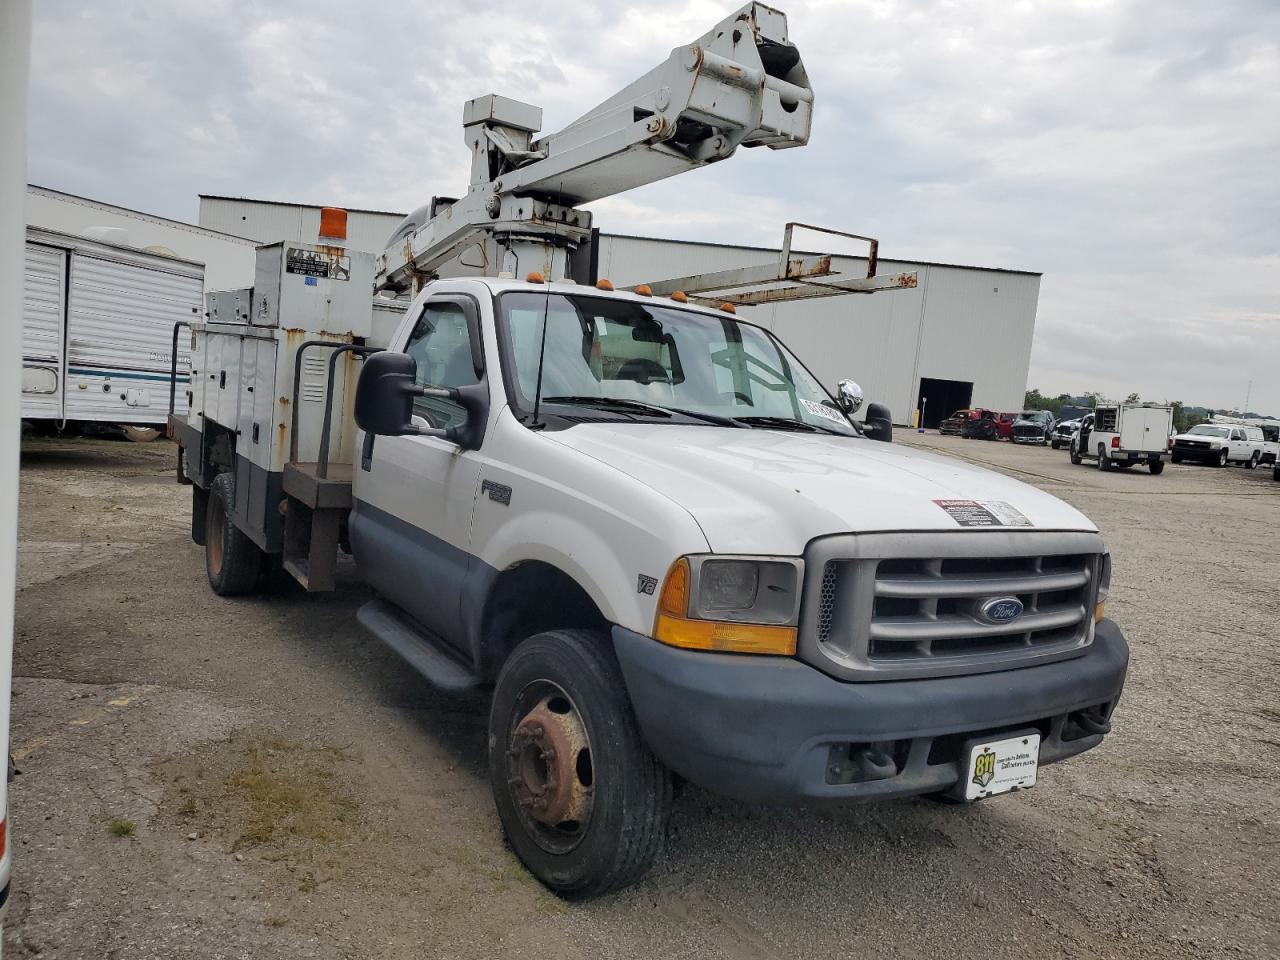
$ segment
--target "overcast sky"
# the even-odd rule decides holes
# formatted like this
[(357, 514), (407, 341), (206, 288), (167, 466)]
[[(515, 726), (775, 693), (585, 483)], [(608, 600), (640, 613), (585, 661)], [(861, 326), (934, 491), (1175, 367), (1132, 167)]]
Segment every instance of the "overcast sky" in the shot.
[[(1280, 416), (1280, 0), (1163, 0), (1159, 2), (926, 0), (781, 1), (817, 96), (812, 139), (803, 150), (743, 150), (730, 162), (595, 204), (596, 224), (608, 231), (776, 246), (785, 220), (813, 222), (880, 237), (882, 255), (1043, 271), (1030, 384), (1048, 393), (1089, 390), (1226, 407), (1242, 406), (1252, 380), (1251, 408)], [(544, 131), (558, 129), (733, 11), (732, 0), (511, 4), (482, 0), (250, 2), (246, 0), (37, 0), (35, 7), (30, 178), (31, 182), (178, 219), (195, 220), (199, 192), (402, 211), (465, 188), (469, 160), (461, 138), (461, 104), (492, 91), (544, 106)]]

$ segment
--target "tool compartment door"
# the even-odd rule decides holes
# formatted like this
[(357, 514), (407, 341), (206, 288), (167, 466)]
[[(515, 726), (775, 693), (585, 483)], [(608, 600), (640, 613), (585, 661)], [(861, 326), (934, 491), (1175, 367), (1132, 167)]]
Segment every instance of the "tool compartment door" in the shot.
[(1123, 415), (1120, 438), (1120, 447), (1125, 450), (1158, 453), (1165, 451), (1167, 447), (1170, 414), (1166, 409), (1136, 407), (1126, 410)]
[(24, 292), (22, 323), (22, 351), (23, 359), (21, 416), (25, 418), (58, 419), (63, 417), (65, 285), (67, 252), (61, 249), (27, 242), (25, 249)]

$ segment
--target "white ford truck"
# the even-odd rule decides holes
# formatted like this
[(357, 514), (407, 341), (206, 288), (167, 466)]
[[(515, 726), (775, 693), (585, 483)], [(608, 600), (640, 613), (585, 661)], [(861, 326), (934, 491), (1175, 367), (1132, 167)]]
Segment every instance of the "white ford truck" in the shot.
[[(279, 565), (311, 592), (356, 575), (375, 591), (356, 618), (440, 689), (491, 691), (488, 764), (499, 818), (515, 852), (537, 878), (564, 897), (588, 897), (634, 882), (659, 856), (676, 778), (743, 800), (845, 802), (930, 794), (964, 803), (1035, 786), (1042, 768), (1100, 744), (1124, 685), (1129, 650), (1119, 628), (1104, 615), (1111, 565), (1097, 528), (1074, 508), (1039, 489), (964, 462), (893, 444), (889, 412), (875, 403), (855, 422), (862, 394), (850, 380), (829, 391), (775, 335), (733, 312), (761, 299), (737, 274), (706, 280), (732, 288), (725, 301), (641, 286), (624, 292), (589, 274), (579, 283), (484, 276), (427, 279), (395, 306), (368, 298), (440, 255), (425, 231), (452, 243), (469, 209), (502, 215), (505, 194), (496, 203), (459, 201), (409, 221), (380, 260), (328, 243), (261, 247), (255, 285), (231, 299), (248, 307), (193, 325), (191, 413), (170, 418), (193, 494), (192, 539), (204, 545), (209, 585), (221, 595), (250, 593)], [(676, 51), (676, 62), (712, 63), (716, 43), (756, 36), (743, 69), (797, 77), (770, 10), (752, 5), (703, 40), (705, 55)], [(504, 252), (567, 277), (564, 237), (581, 236), (582, 212), (566, 208), (552, 225), (541, 215)], [(794, 109), (749, 117), (744, 143), (773, 141)], [(514, 141), (523, 173), (557, 158), (555, 143)], [(519, 114), (493, 101), (473, 113), (485, 123)], [(554, 173), (563, 198), (575, 181), (561, 162)], [(663, 120), (653, 135), (702, 132)], [(512, 147), (516, 123), (486, 142)], [(783, 257), (782, 275), (817, 267)], [(880, 279), (824, 280), (847, 289)], [(350, 553), (353, 569), (338, 569), (337, 553)]]

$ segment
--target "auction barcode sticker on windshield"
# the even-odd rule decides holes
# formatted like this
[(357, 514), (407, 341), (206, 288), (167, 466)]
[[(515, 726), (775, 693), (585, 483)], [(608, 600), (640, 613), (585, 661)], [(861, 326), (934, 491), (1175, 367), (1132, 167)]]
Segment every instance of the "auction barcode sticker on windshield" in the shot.
[(1031, 521), (1023, 514), (1006, 501), (947, 500), (934, 500), (933, 502), (946, 512), (961, 527), (1033, 526)]
[(846, 422), (843, 416), (837, 411), (823, 404), (806, 399), (801, 398), (800, 403), (809, 413), (829, 420), (834, 422), (843, 424)]

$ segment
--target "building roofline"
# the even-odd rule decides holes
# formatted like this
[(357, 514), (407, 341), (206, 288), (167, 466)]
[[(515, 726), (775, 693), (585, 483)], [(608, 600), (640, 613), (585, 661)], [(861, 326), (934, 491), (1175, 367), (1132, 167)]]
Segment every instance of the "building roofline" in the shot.
[[(207, 199), (266, 205), (319, 210), (325, 205), (259, 199), (255, 198), (199, 193), (198, 198), (202, 200)], [(403, 218), (408, 214), (392, 211), (350, 207), (340, 207), (350, 213), (358, 213), (391, 216)]]
[(28, 192), (34, 191), (105, 210), (124, 214), (160, 225), (176, 227), (194, 233), (207, 235), (221, 239), (228, 239), (254, 246), (256, 242), (237, 235), (216, 230), (184, 221), (179, 221), (111, 203), (66, 192), (36, 184), (27, 183)]
[[(750, 245), (646, 236), (601, 231), (601, 236), (623, 239), (719, 248), (756, 251), (775, 254), (780, 254), (780, 248)], [(986, 272), (1043, 277), (1043, 272), (1008, 268), (979, 266), (935, 261), (900, 259), (880, 257), (878, 263), (886, 263), (950, 268)], [(826, 251), (805, 251), (793, 249), (792, 254), (817, 255), (825, 255)], [(857, 260), (866, 260), (866, 257), (849, 254), (837, 254), (834, 256)]]

